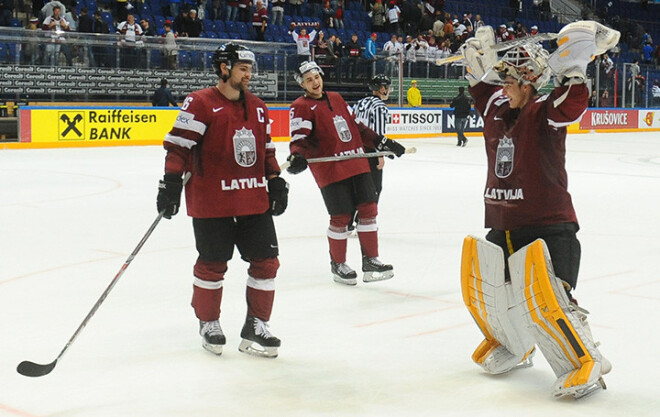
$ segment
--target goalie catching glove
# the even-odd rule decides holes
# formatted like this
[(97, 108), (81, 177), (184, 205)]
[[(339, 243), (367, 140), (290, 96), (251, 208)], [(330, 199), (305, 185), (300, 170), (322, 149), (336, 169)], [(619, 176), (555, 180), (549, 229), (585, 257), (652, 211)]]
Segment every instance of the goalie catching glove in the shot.
[[(375, 143), (375, 147), (377, 151), (386, 151), (393, 152), (397, 157), (401, 157), (405, 152), (406, 148), (397, 142), (388, 138), (382, 135)], [(387, 156), (391, 159), (395, 158), (392, 156)]]
[(582, 83), (586, 78), (586, 66), (594, 59), (595, 55), (601, 55), (618, 44), (621, 33), (594, 21), (578, 21), (569, 24), (562, 28), (557, 37), (558, 49), (549, 56), (548, 64), (555, 76), (555, 84), (560, 85)]
[(467, 78), (471, 87), (482, 81), (491, 84), (496, 84), (500, 82), (499, 77), (491, 71), (492, 67), (497, 63), (498, 59), (497, 52), (491, 47), (496, 44), (493, 29), (489, 26), (484, 26), (477, 29), (474, 38), (469, 38), (460, 48), (460, 52), (466, 63)]
[(180, 202), (183, 185), (183, 180), (181, 174), (165, 174), (163, 179), (159, 181), (159, 189), (157, 197), (157, 209), (159, 213), (163, 211), (163, 217), (169, 219), (178, 213), (180, 206)]

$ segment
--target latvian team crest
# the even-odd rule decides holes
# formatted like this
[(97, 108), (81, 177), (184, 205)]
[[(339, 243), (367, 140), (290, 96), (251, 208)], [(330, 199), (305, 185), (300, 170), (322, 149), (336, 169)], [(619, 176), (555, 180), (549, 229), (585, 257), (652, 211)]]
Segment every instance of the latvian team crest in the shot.
[(514, 150), (515, 148), (512, 139), (506, 137), (499, 139), (499, 144), (497, 149), (496, 158), (495, 173), (498, 178), (504, 178), (508, 177), (511, 173), (513, 169)]
[(340, 115), (336, 115), (333, 119), (336, 131), (341, 141), (346, 142), (350, 142), (352, 138), (352, 134), (351, 133), (347, 121)]
[(256, 139), (252, 131), (245, 128), (240, 129), (242, 130), (236, 130), (233, 139), (235, 159), (238, 164), (243, 167), (250, 167), (254, 165), (257, 159), (256, 146)]

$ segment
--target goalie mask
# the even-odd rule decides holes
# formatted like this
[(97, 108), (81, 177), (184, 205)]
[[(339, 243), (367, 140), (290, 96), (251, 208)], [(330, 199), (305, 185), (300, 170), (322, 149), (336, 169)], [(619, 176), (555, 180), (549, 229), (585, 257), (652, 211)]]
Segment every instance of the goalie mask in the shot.
[(221, 69), (221, 64), (224, 63), (227, 65), (227, 69), (231, 71), (233, 65), (239, 62), (243, 62), (251, 64), (254, 70), (256, 71), (256, 62), (254, 53), (250, 51), (247, 47), (233, 43), (226, 43), (228, 44), (221, 45), (215, 52), (212, 59), (212, 63), (215, 73), (221, 78), (225, 79), (222, 74)]
[(299, 66), (298, 71), (294, 74), (295, 79), (298, 84), (302, 84), (305, 74), (309, 72), (316, 72), (323, 76), (324, 74), (323, 70), (319, 67), (317, 63), (313, 61), (305, 61)]
[(505, 54), (493, 68), (503, 81), (509, 75), (524, 84), (529, 84), (534, 87), (537, 91), (546, 85), (550, 79), (551, 71), (547, 64), (549, 54), (539, 43), (531, 43), (518, 46), (508, 50)]

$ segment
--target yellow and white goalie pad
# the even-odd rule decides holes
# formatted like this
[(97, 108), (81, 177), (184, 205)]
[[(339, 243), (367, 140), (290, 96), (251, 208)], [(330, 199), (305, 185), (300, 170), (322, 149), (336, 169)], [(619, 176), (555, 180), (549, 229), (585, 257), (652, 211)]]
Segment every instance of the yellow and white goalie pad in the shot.
[(539, 239), (514, 253), (509, 259), (509, 266), (514, 294), (521, 295), (524, 302), (524, 319), (531, 335), (547, 360), (558, 378), (553, 387), (553, 394), (557, 397), (569, 395), (579, 398), (601, 388), (606, 388), (602, 376), (611, 370), (611, 365), (601, 354), (593, 340), (584, 312), (569, 300), (562, 281), (555, 276), (548, 250), (543, 240)]
[(485, 338), (472, 355), (472, 359), (489, 373), (496, 374), (507, 372), (515, 368), (532, 366), (531, 359), (534, 353), (534, 341), (527, 329), (523, 317), (524, 313), (521, 296), (514, 296), (514, 289), (509, 282), (505, 282), (504, 267), (504, 256), (500, 247), (477, 237), (468, 236), (464, 240), (462, 255), (461, 274), (462, 293), (464, 302)]

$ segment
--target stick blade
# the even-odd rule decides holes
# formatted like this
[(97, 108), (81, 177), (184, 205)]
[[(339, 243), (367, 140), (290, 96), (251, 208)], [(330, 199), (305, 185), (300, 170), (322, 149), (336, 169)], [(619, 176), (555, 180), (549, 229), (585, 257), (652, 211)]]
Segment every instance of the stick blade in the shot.
[(17, 367), (17, 372), (24, 376), (33, 377), (38, 377), (46, 375), (50, 373), (56, 365), (57, 359), (49, 364), (44, 365), (38, 364), (28, 361), (24, 361), (20, 363)]

